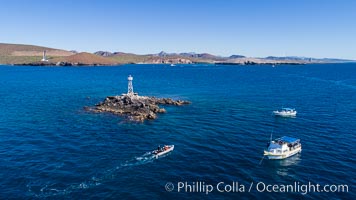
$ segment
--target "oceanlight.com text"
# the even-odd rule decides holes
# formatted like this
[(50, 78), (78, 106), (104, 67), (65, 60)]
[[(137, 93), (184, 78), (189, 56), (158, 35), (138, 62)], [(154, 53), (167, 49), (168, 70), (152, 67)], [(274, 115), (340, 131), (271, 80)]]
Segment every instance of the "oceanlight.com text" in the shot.
[(294, 182), (291, 184), (269, 184), (262, 182), (253, 182), (246, 184), (238, 182), (220, 182), (213, 184), (207, 183), (203, 181), (196, 181), (194, 182), (180, 182), (174, 183), (170, 182), (166, 183), (165, 187), (166, 191), (170, 192), (174, 191), (180, 193), (202, 193), (209, 194), (213, 192), (225, 193), (242, 193), (246, 192), (275, 193), (299, 193), (305, 195), (309, 193), (339, 193), (348, 192), (349, 188), (347, 184), (321, 184), (309, 182), (305, 184), (298, 182)]

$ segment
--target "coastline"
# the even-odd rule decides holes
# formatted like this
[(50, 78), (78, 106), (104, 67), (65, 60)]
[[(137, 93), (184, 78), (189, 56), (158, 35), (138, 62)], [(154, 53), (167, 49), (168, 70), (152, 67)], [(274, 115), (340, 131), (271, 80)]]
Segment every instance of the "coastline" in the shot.
[(156, 54), (145, 54), (143, 55), (131, 53), (117, 52), (99, 51), (92, 53), (84, 52), (70, 51), (46, 47), (32, 45), (12, 44), (0, 43), (0, 63), (19, 66), (114, 66), (126, 64), (167, 64), (173, 67), (177, 64), (201, 64), (224, 65), (293, 65), (318, 64), (356, 62), (353, 60), (329, 58), (316, 58), (292, 56), (276, 57), (277, 56), (259, 57), (248, 57), (241, 55), (222, 56), (205, 53), (167, 53), (163, 51)]
[[(37, 66), (58, 67), (65, 66), (69, 67), (98, 66), (96, 67), (105, 66), (116, 66), (129, 65), (127, 64), (134, 65), (153, 65), (151, 64), (160, 65), (169, 65), (171, 64), (161, 63), (117, 63), (113, 64), (93, 63), (59, 63), (61, 64), (56, 63), (52, 63), (48, 62), (50, 63), (24, 63), (8, 64), (4, 63), (0, 64), (0, 66)], [(308, 63), (296, 62), (265, 62), (259, 63), (255, 62), (241, 63), (226, 62), (212, 63), (206, 63), (198, 62), (196, 63), (188, 63), (190, 64), (182, 63), (177, 63), (174, 65), (198, 65), (202, 64), (203, 65), (205, 64), (215, 66), (226, 66), (230, 65), (237, 66), (246, 66), (267, 65), (274, 66), (283, 65), (292, 65), (299, 66), (297, 65), (318, 64), (330, 64), (355, 63), (353, 62), (312, 62)]]

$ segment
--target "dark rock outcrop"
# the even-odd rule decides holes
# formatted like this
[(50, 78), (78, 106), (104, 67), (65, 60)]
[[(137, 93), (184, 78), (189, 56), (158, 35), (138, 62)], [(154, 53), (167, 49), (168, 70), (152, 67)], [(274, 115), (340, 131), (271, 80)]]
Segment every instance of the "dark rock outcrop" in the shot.
[(232, 55), (227, 58), (231, 59), (242, 58), (245, 58), (245, 56), (241, 55)]
[(129, 120), (135, 121), (142, 122), (147, 119), (157, 119), (157, 113), (164, 113), (167, 111), (163, 108), (161, 108), (157, 105), (174, 105), (178, 106), (186, 104), (190, 104), (190, 102), (181, 100), (173, 100), (169, 98), (162, 98), (150, 97), (134, 95), (127, 95), (126, 94), (119, 96), (108, 96), (104, 101), (99, 103), (95, 107), (89, 108), (91, 107), (85, 107), (85, 110), (100, 113), (105, 112), (114, 114), (119, 115), (127, 116)]
[(56, 66), (71, 66), (74, 64), (67, 62), (58, 62), (57, 61)]
[(107, 51), (98, 51), (93, 54), (106, 57), (114, 55), (115, 54)]

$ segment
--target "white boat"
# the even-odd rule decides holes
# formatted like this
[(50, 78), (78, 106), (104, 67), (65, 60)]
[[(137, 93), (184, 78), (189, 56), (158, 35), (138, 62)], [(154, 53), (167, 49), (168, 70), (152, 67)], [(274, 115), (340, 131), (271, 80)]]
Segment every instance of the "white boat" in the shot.
[(297, 112), (295, 109), (289, 108), (282, 108), (281, 110), (273, 111), (273, 113), (275, 116), (290, 117), (296, 116)]
[(302, 146), (299, 139), (294, 138), (286, 136), (282, 137), (274, 140), (268, 143), (267, 148), (268, 149), (264, 151), (264, 156), (267, 156), (269, 160), (270, 159), (284, 159), (297, 154), (301, 152), (302, 150)]
[(177, 66), (174, 64), (170, 64), (171, 67)]
[(162, 148), (158, 147), (158, 149), (153, 151), (152, 150), (152, 155), (153, 153), (156, 157), (156, 158), (163, 155), (168, 153), (174, 150), (174, 145), (164, 145)]

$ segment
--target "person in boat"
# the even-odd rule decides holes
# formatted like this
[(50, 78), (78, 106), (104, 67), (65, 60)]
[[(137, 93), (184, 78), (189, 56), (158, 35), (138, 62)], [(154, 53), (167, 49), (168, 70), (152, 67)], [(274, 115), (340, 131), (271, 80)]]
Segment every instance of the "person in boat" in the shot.
[(164, 151), (168, 150), (169, 147), (166, 145), (164, 147)]
[(161, 150), (160, 144), (157, 149), (157, 152), (160, 152)]

